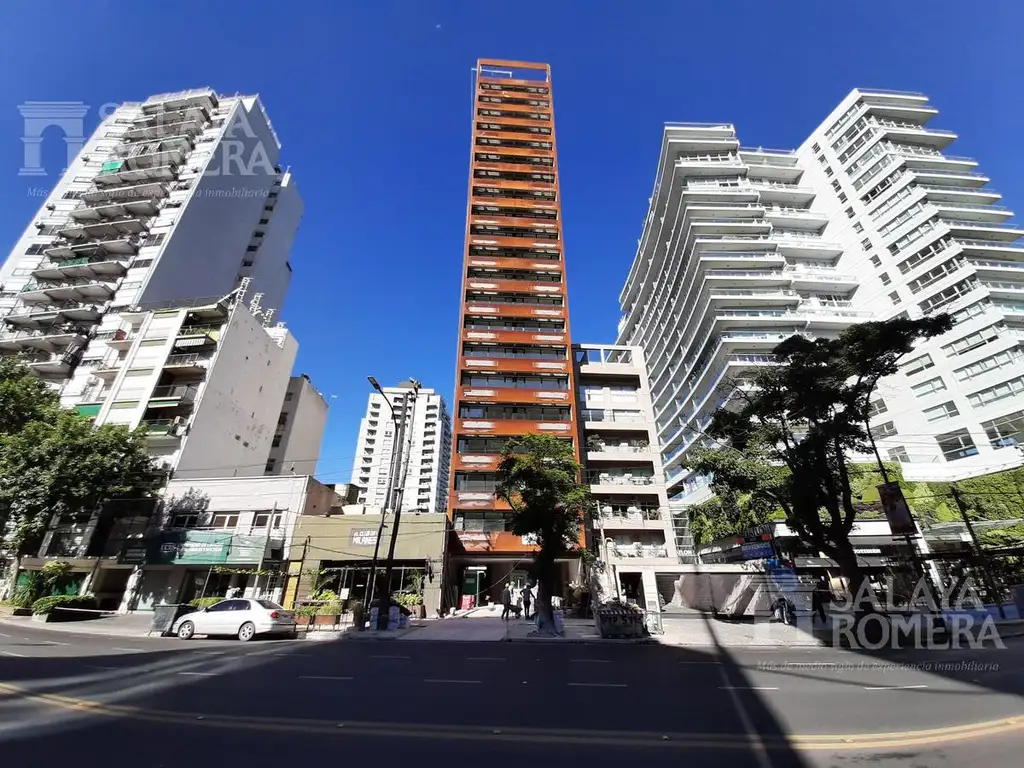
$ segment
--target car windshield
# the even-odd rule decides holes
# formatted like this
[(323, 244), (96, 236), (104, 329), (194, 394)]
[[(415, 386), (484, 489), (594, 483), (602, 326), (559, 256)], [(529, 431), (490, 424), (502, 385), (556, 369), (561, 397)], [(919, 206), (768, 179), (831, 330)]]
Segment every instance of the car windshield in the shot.
[(271, 601), (265, 600), (257, 600), (256, 602), (262, 607), (269, 610), (283, 610), (283, 607)]

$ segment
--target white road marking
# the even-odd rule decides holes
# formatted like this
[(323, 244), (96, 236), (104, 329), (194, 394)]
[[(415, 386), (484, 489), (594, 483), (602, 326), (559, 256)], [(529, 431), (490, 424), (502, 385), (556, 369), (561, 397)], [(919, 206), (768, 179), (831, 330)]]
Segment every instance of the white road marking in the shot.
[(115, 670), (118, 668), (110, 666), (86, 665), (87, 668), (92, 669), (108, 671)]
[(875, 691), (921, 689), (928, 688), (928, 686), (923, 684), (919, 684), (917, 685), (891, 686), (868, 687), (864, 687), (864, 690)]
[(10, 636), (4, 633), (0, 633), (0, 637), (6, 638), (10, 637)]
[(371, 655), (370, 658), (383, 659), (410, 659), (410, 656), (398, 655)]
[(587, 682), (571, 682), (567, 684), (571, 687), (597, 687), (620, 688), (624, 688), (628, 685), (624, 683), (609, 683)]
[(478, 680), (466, 680), (444, 679), (425, 679), (424, 682), (429, 683), (452, 684), (479, 684), (482, 682)]
[(720, 686), (718, 690), (744, 690), (767, 691), (776, 691), (780, 689), (777, 687), (751, 686)]
[(114, 647), (110, 650), (126, 652), (139, 653), (143, 652), (143, 649), (131, 648)]
[(579, 663), (610, 663), (610, 661), (605, 659), (570, 659), (570, 662)]
[(193, 652), (195, 656), (196, 655), (205, 655), (216, 656), (225, 655), (226, 651), (210, 651), (198, 650)]
[(61, 642), (46, 640), (42, 640), (44, 641), (39, 641), (41, 644), (57, 646), (65, 646), (70, 645), (65, 642)]
[(183, 676), (218, 676), (222, 673), (216, 672), (179, 672), (178, 675)]
[(0, 651), (0, 655), (11, 657), (20, 658), (26, 658), (25, 655), (7, 651)]
[(350, 681), (354, 679), (352, 676), (331, 676), (309, 675), (300, 675), (297, 679), (318, 680), (345, 681)]
[(722, 662), (718, 661), (679, 661), (678, 664), (688, 666), (718, 666), (722, 665)]

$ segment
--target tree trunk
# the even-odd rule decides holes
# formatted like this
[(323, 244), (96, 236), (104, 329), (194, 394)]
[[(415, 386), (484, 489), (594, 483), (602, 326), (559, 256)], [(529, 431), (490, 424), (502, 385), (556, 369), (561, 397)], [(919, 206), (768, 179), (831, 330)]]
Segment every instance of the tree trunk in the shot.
[(552, 605), (552, 597), (554, 593), (556, 570), (554, 561), (540, 552), (535, 559), (537, 571), (537, 585), (538, 589), (536, 602), (537, 632), (540, 634), (553, 636), (557, 634)]
[(869, 585), (856, 557), (853, 547), (848, 538), (844, 537), (842, 541), (837, 542), (832, 548), (832, 552), (827, 552), (836, 562), (840, 569), (842, 575), (846, 581), (849, 594), (849, 607), (856, 613), (873, 610), (874, 606), (874, 601), (866, 597), (871, 594)]

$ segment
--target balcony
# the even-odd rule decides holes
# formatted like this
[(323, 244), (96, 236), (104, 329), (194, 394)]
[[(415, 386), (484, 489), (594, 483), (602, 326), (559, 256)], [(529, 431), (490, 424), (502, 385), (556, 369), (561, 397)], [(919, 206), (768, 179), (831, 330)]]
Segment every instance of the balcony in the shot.
[(761, 290), (755, 289), (727, 289), (711, 286), (708, 291), (712, 305), (718, 302), (725, 302), (729, 307), (744, 306), (779, 306), (796, 305), (800, 303), (802, 297), (796, 291), (782, 288)]
[(548, 390), (523, 388), (462, 386), (458, 388), (457, 398), (458, 402), (489, 403), (505, 403), (551, 405), (567, 405), (571, 403), (570, 392), (563, 390)]
[(1019, 300), (1024, 298), (1024, 280), (1019, 282), (1009, 281), (982, 280), (981, 283), (989, 292), (992, 297), (1005, 298)]
[[(154, 201), (164, 198), (169, 194), (165, 184), (157, 181), (122, 187), (95, 186), (81, 194), (83, 205), (71, 212), (73, 218), (88, 218), (93, 214), (87, 213), (108, 206), (133, 206), (137, 204), (144, 207), (140, 210), (134, 208), (130, 209), (126, 208), (125, 212), (140, 213), (145, 213), (147, 203), (151, 209), (156, 207)], [(103, 216), (101, 212), (96, 212), (96, 216)]]
[(779, 206), (765, 206), (764, 211), (765, 219), (776, 226), (805, 230), (812, 232), (820, 232), (828, 222), (827, 214), (802, 209)]
[(104, 163), (94, 181), (96, 187), (110, 187), (137, 182), (164, 182), (169, 181), (177, 177), (178, 169), (177, 165), (156, 165), (138, 166), (137, 164), (127, 165), (121, 159)]
[(456, 434), (463, 436), (517, 436), (529, 434), (551, 434), (568, 436), (573, 434), (573, 425), (571, 421), (551, 420), (540, 421), (530, 420), (486, 418), (467, 418), (457, 417), (455, 421), (454, 430)]
[(919, 180), (934, 185), (944, 186), (949, 185), (956, 185), (960, 187), (972, 187), (979, 188), (984, 186), (990, 181), (989, 177), (980, 173), (958, 170), (947, 170), (928, 168), (916, 168), (913, 173)]
[[(1000, 194), (988, 189), (965, 186), (943, 186), (919, 183), (917, 188), (924, 191), (930, 202), (941, 202), (979, 204), (992, 204), (1002, 198)], [(999, 206), (998, 210), (1006, 210)]]
[(138, 235), (149, 230), (149, 225), (147, 221), (134, 215), (128, 215), (121, 218), (81, 223), (71, 222), (57, 232), (59, 236), (70, 241), (77, 241), (97, 239), (114, 239), (126, 236)]
[(81, 359), (82, 353), (81, 347), (66, 351), (50, 354), (45, 352), (23, 353), (21, 357), (31, 371), (40, 376), (67, 376)]
[(645, 440), (630, 440), (624, 439), (620, 441), (610, 440), (595, 440), (592, 435), (587, 441), (586, 448), (586, 459), (588, 464), (592, 462), (611, 462), (634, 461), (639, 458), (651, 455), (651, 448), (649, 442)]
[(86, 278), (121, 277), (127, 272), (128, 266), (124, 260), (114, 260), (102, 257), (81, 257), (43, 264), (31, 273), (33, 278), (39, 281), (58, 280), (65, 278)]
[(155, 387), (150, 395), (148, 407), (174, 407), (193, 403), (199, 391), (195, 385), (166, 385)]
[(949, 218), (943, 217), (942, 222), (957, 236), (962, 234), (970, 238), (995, 240), (1000, 241), (1013, 242), (1024, 236), (1024, 230), (1015, 224), (1001, 224)]
[(831, 291), (845, 293), (859, 286), (860, 280), (856, 275), (837, 272), (834, 268), (805, 266), (801, 265), (787, 265), (783, 271), (790, 279), (790, 283), (794, 289), (800, 290), (804, 289), (808, 290)]
[(175, 348), (185, 348), (202, 347), (216, 343), (223, 327), (221, 324), (185, 325), (178, 330), (174, 344)]
[(604, 432), (610, 430), (629, 430), (636, 431), (639, 425), (647, 424), (647, 417), (641, 411), (629, 411), (610, 409), (581, 409), (580, 418), (585, 421), (588, 432), (598, 430)]
[(23, 303), (27, 304), (79, 301), (77, 302), (97, 301), (102, 302), (107, 300), (116, 292), (116, 283), (106, 282), (83, 278), (73, 279), (52, 283), (31, 283), (22, 288), (19, 297)]
[(490, 358), (468, 355), (460, 359), (460, 370), (489, 372), (528, 373), (564, 373), (569, 371), (569, 360), (506, 358)]
[(663, 544), (644, 544), (640, 542), (628, 543), (616, 543), (609, 537), (607, 545), (607, 553), (611, 558), (624, 559), (668, 559), (667, 547)]
[(709, 250), (698, 253), (701, 262), (710, 266), (745, 269), (765, 267), (782, 267), (787, 263), (784, 256), (778, 253), (772, 252), (744, 251), (725, 251)]
[(136, 235), (127, 234), (95, 239), (85, 242), (57, 241), (52, 247), (45, 249), (44, 254), (52, 260), (59, 261), (84, 257), (98, 257), (114, 255), (133, 255), (138, 252), (140, 242)]
[(40, 304), (15, 307), (10, 314), (3, 318), (7, 324), (35, 328), (47, 327), (62, 321), (96, 322), (103, 313), (103, 308), (95, 305), (83, 305), (70, 302), (62, 302), (51, 304)]
[(211, 361), (211, 357), (194, 353), (182, 354), (171, 355), (167, 357), (164, 363), (164, 369), (173, 371), (177, 373), (200, 373), (205, 372)]
[(1024, 276), (1024, 261), (1000, 260), (968, 257), (968, 261), (973, 268), (976, 274), (983, 277), (1020, 277)]
[(599, 503), (597, 508), (592, 514), (594, 527), (600, 530), (663, 530), (664, 526), (662, 508), (642, 505), (628, 505)]
[(72, 324), (55, 325), (45, 330), (11, 330), (4, 328), (0, 328), (0, 349), (12, 351), (23, 350), (39, 350), (49, 352), (82, 344), (86, 341), (88, 334), (86, 329), (77, 327)]
[(143, 103), (142, 108), (143, 113), (149, 115), (172, 111), (192, 107), (198, 107), (211, 112), (219, 103), (216, 93), (210, 88), (200, 88), (198, 89), (190, 89), (151, 96)]
[(176, 441), (182, 437), (185, 433), (186, 426), (184, 420), (180, 418), (174, 419), (150, 419), (142, 420), (139, 424), (139, 428), (150, 439), (162, 442), (165, 441)]
[(124, 133), (124, 140), (129, 141), (153, 140), (168, 137), (183, 136), (194, 137), (202, 133), (208, 121), (208, 115), (201, 109), (192, 109), (149, 116), (135, 122), (135, 126)]

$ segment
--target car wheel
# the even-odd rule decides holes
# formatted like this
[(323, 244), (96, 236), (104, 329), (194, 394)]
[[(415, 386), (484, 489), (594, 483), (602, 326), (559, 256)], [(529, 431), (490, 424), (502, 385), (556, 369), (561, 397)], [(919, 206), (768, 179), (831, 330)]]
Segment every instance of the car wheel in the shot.
[(239, 628), (237, 636), (240, 641), (246, 642), (252, 639), (256, 634), (256, 628), (252, 622), (246, 622)]
[(194, 636), (195, 630), (194, 624), (190, 621), (185, 621), (178, 627), (177, 636), (179, 639), (188, 640)]

